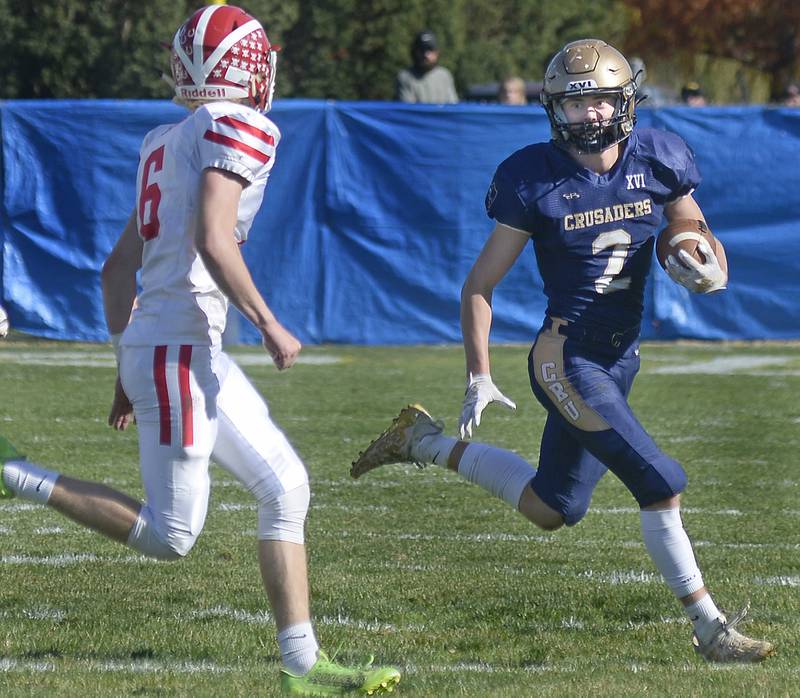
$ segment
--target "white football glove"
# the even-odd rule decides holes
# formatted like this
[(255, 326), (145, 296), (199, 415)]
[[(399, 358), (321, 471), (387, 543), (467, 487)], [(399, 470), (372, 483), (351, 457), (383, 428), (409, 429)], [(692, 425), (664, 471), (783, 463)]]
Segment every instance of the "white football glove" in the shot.
[(719, 263), (709, 243), (702, 238), (698, 243), (698, 248), (704, 257), (706, 262), (701, 263), (683, 249), (678, 251), (679, 261), (672, 255), (667, 257), (665, 268), (668, 274), (674, 281), (695, 293), (708, 293), (726, 288), (726, 276)]
[(492, 402), (497, 402), (509, 409), (515, 410), (516, 406), (514, 402), (505, 396), (494, 384), (490, 374), (470, 374), (469, 380), (463, 403), (459, 424), (459, 432), (462, 439), (471, 438), (473, 429), (479, 426), (483, 410)]
[(4, 338), (7, 336), (9, 329), (9, 322), (8, 317), (3, 307), (0, 305), (0, 338)]

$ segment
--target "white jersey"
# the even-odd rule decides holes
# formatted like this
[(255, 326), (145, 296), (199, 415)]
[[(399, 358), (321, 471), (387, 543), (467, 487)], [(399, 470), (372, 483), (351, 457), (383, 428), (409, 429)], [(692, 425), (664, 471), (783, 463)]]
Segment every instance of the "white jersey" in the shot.
[(236, 173), (248, 182), (241, 195), (235, 232), (236, 242), (245, 243), (254, 218), (260, 207), (280, 136), (278, 128), (262, 114), (244, 105), (224, 101), (205, 104), (179, 124), (158, 127), (146, 135), (141, 147), (137, 181), (137, 220), (139, 234), (144, 241), (140, 292), (132, 321), (125, 331), (121, 342), (122, 346), (145, 346), (179, 344), (219, 345), (225, 327), (228, 301), (208, 272), (194, 245), (200, 179), (204, 168), (216, 168)]

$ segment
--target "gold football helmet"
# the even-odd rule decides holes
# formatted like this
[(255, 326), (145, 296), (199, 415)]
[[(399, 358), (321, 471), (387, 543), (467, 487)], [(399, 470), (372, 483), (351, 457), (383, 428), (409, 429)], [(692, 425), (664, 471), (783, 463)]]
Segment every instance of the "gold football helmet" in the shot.
[[(561, 145), (571, 145), (581, 152), (590, 153), (599, 152), (627, 138), (635, 126), (636, 85), (630, 65), (620, 52), (603, 41), (596, 39), (583, 39), (566, 44), (552, 59), (546, 71), (541, 96), (541, 100), (550, 120), (553, 140)], [(561, 107), (564, 98), (584, 95), (606, 95), (614, 97), (615, 110), (613, 118), (601, 122), (572, 124), (568, 122)]]

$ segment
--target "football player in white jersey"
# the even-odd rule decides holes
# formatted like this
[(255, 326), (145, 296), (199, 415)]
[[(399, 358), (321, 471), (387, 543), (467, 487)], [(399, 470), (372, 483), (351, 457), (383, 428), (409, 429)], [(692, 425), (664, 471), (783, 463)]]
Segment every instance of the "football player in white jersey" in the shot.
[[(102, 271), (106, 320), (117, 355), (119, 371), (109, 425), (124, 430), (135, 416), (139, 434), (141, 470), (146, 497), (144, 504), (106, 486), (65, 477), (21, 458), (6, 441), (0, 439), (0, 497), (17, 496), (47, 504), (71, 518), (152, 557), (171, 560), (187, 555), (205, 523), (209, 493), (208, 465), (211, 458), (240, 481), (257, 500), (259, 556), (262, 578), (276, 621), (283, 665), (282, 690), (298, 695), (377, 693), (392, 689), (401, 676), (395, 668), (343, 667), (320, 652), (310, 618), (304, 527), (310, 496), (306, 469), (280, 429), (271, 420), (266, 403), (220, 346), (229, 300), (261, 331), (264, 346), (280, 371), (293, 366), (302, 344), (276, 319), (255, 286), (238, 247), (244, 243), (263, 196), (280, 137), (279, 129), (263, 114), (271, 108), (277, 55), (260, 23), (238, 7), (215, 5), (199, 9), (178, 29), (172, 44), (171, 68), (177, 100), (192, 111), (181, 123), (157, 127), (146, 136), (140, 150), (136, 207)], [(134, 308), (139, 269), (142, 287)]]

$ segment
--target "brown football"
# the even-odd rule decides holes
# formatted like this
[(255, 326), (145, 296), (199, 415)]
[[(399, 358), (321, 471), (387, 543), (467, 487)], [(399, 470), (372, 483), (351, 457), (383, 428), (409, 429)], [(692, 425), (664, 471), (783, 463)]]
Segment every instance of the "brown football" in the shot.
[(727, 263), (721, 243), (715, 238), (704, 222), (692, 219), (676, 219), (668, 224), (659, 234), (656, 243), (656, 255), (661, 267), (665, 267), (667, 257), (672, 255), (679, 261), (678, 252), (681, 248), (701, 262), (706, 261), (697, 247), (700, 240), (705, 239), (710, 245), (723, 269), (727, 274)]

